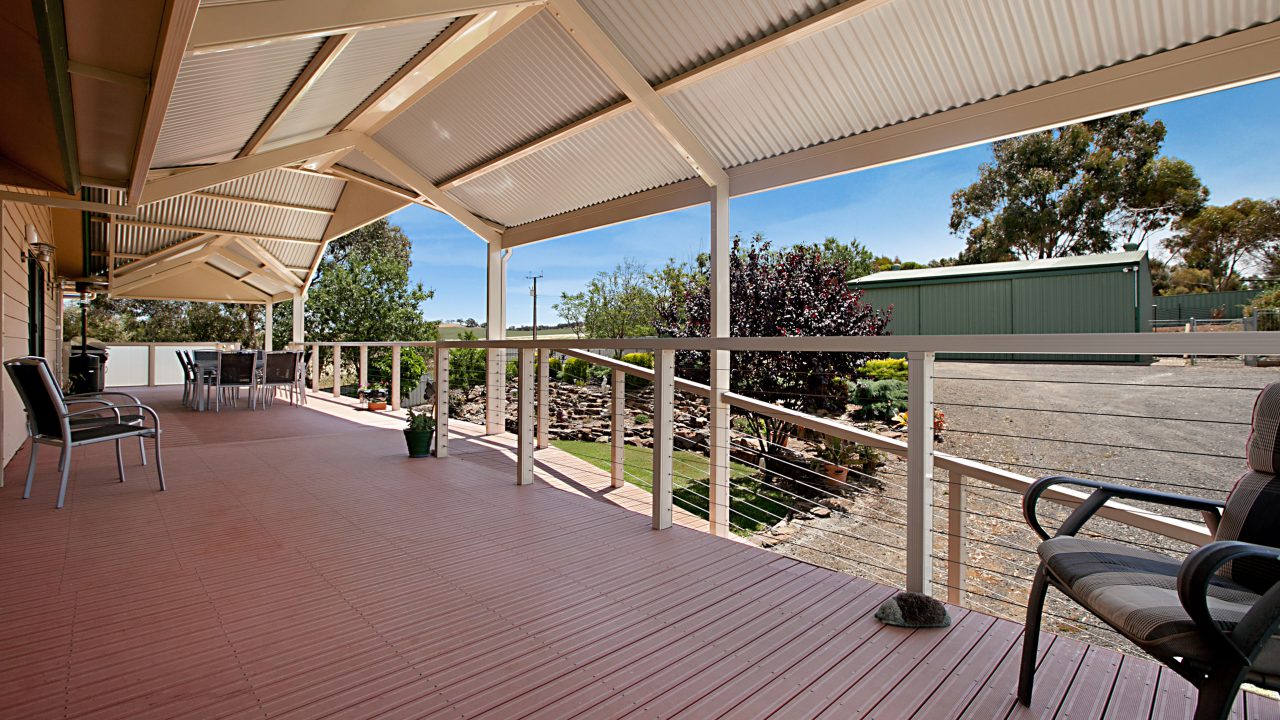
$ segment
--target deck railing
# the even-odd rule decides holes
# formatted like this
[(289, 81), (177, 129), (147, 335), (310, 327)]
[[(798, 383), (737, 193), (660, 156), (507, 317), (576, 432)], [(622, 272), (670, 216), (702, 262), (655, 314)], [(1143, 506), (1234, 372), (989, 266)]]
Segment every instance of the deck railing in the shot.
[[(325, 362), (340, 370), (344, 350), (358, 349), (360, 384), (366, 382), (370, 348), (392, 348), (392, 403), (400, 400), (399, 369), (402, 347), (418, 347), (431, 357), (441, 443), (439, 453), (447, 456), (449, 361), (451, 351), (468, 348), (515, 351), (517, 359), (517, 484), (531, 483), (535, 448), (546, 446), (549, 421), (547, 359), (552, 351), (606, 368), (613, 374), (608, 451), (614, 485), (621, 485), (629, 475), (623, 448), (627, 397), (624, 378), (629, 375), (652, 382), (653, 461), (647, 473), (635, 478), (652, 487), (654, 528), (669, 527), (674, 506), (673, 479), (680, 477), (672, 462), (674, 394), (678, 392), (710, 400), (715, 391), (730, 408), (780, 419), (806, 431), (858, 443), (906, 460), (899, 487), (906, 517), (885, 531), (884, 539), (901, 545), (899, 576), (907, 589), (935, 593), (961, 605), (968, 600), (970, 570), (982, 564), (972, 557), (973, 547), (993, 541), (968, 527), (974, 511), (966, 509), (966, 498), (972, 489), (1003, 493), (1013, 507), (1034, 477), (982, 462), (934, 450), (932, 427), (925, 423), (909, 423), (906, 441), (865, 430), (839, 421), (813, 416), (727, 390), (676, 377), (676, 350), (714, 351), (866, 352), (906, 354), (910, 367), (908, 417), (933, 418), (934, 357), (940, 353), (1062, 354), (1169, 356), (1248, 356), (1280, 353), (1280, 336), (1270, 333), (1219, 334), (1149, 334), (1123, 335), (938, 336), (851, 338), (776, 338), (577, 340), (493, 340), (397, 343), (378, 342), (312, 343), (312, 348), (328, 348)], [(1207, 527), (1198, 522), (1112, 501), (1100, 512), (1101, 517), (1179, 542), (1199, 545), (1211, 538)], [(505, 416), (505, 364), (489, 361), (487, 410)], [(736, 487), (727, 468), (706, 484), (699, 514), (715, 516), (715, 498), (727, 498)], [(647, 348), (654, 352), (655, 368), (651, 370), (579, 348), (587, 344), (599, 350)], [(725, 445), (725, 454), (743, 450), (743, 441), (728, 429), (702, 447), (714, 459), (716, 443)], [(1045, 496), (1068, 510), (1083, 500), (1084, 493), (1062, 488)], [(321, 352), (311, 353), (313, 390), (319, 387)], [(938, 470), (946, 472), (945, 485), (934, 480)], [(341, 393), (341, 383), (334, 383), (333, 393)], [(934, 487), (945, 488), (937, 498)]]

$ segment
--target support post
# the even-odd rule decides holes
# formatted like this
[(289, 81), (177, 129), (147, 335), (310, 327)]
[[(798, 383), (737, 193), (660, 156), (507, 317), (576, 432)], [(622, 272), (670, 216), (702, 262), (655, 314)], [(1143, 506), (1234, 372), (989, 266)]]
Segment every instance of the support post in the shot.
[[(730, 496), (729, 470), (730, 452), (730, 407), (723, 397), (730, 387), (731, 356), (729, 350), (711, 350), (711, 363), (709, 409), (709, 528), (714, 535), (725, 537), (729, 536)], [(729, 219), (729, 198), (727, 184), (712, 186), (711, 219), (711, 281), (710, 285), (711, 333), (712, 338), (727, 338), (730, 334)]]
[(148, 354), (148, 369), (147, 382), (148, 386), (155, 386), (157, 378), (156, 373), (156, 348), (154, 344), (148, 344), (147, 348)]
[(333, 381), (332, 394), (335, 398), (341, 396), (341, 346), (337, 344), (333, 344)]
[(908, 452), (907, 487), (906, 591), (930, 595), (932, 588), (932, 504), (934, 463), (933, 402), (933, 376), (934, 352), (908, 352)]
[(652, 527), (659, 530), (668, 528), (672, 523), (673, 463), (672, 458), (673, 440), (674, 390), (674, 351), (669, 348), (656, 351), (654, 366), (655, 374), (653, 396), (652, 521)]
[(449, 349), (437, 346), (434, 352), (435, 367), (434, 372), (436, 423), (436, 456), (441, 459), (448, 456), (449, 422)]
[(625, 373), (619, 370), (612, 370), (611, 412), (611, 486), (615, 488), (623, 487), (625, 480), (625, 425), (626, 421), (625, 402)]
[(401, 371), (401, 356), (402, 350), (401, 346), (397, 344), (392, 346), (391, 377), (390, 382), (391, 406), (393, 410), (399, 410), (401, 407), (401, 396), (402, 392), (400, 375)]
[(300, 344), (305, 342), (305, 307), (306, 295), (303, 293), (294, 294), (292, 305), (292, 342)]
[(358, 383), (358, 387), (365, 387), (368, 383), (368, 358), (369, 350), (367, 345), (361, 345), (359, 348), (359, 360)]
[(273, 336), (274, 326), (274, 302), (269, 302), (264, 305), (265, 310), (264, 323), (264, 350), (271, 353), (274, 349)]
[[(506, 270), (506, 256), (495, 242), (488, 247), (487, 266), (487, 291), (486, 340), (505, 340)], [(486, 434), (498, 434), (505, 431), (506, 407), (505, 352), (500, 348), (489, 348), (487, 352), (486, 385)]]
[(948, 589), (946, 601), (953, 605), (963, 606), (967, 599), (967, 587), (965, 567), (968, 563), (966, 536), (965, 489), (962, 475), (952, 469), (948, 474), (948, 500), (947, 504), (948, 526), (947, 581)]
[(311, 388), (314, 393), (319, 391), (320, 378), (319, 374), (320, 370), (320, 362), (321, 346), (317, 344), (313, 346), (313, 351), (311, 357)]
[(535, 378), (534, 362), (535, 350), (530, 348), (521, 348), (518, 353), (518, 432), (517, 485), (530, 485), (533, 480), (535, 435), (534, 428), (535, 410), (534, 406), (535, 390), (534, 384)]
[(537, 449), (549, 447), (550, 383), (549, 367), (550, 359), (550, 349), (543, 348), (538, 350), (537, 374), (538, 378), (537, 421)]

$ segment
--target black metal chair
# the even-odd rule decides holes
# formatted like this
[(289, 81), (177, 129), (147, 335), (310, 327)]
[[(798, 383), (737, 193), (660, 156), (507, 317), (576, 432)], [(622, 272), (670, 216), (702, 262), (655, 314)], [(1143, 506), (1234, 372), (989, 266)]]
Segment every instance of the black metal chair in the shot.
[[(1264, 388), (1255, 403), (1246, 454), (1249, 470), (1239, 478), (1225, 502), (1066, 477), (1046, 477), (1029, 487), (1022, 502), (1027, 523), (1043, 540), (1038, 549), (1041, 560), (1029, 597), (1018, 693), (1019, 702), (1030, 706), (1042, 612), (1047, 588), (1050, 584), (1200, 689), (1194, 720), (1221, 720), (1227, 718), (1242, 682), (1273, 689), (1280, 688), (1280, 558), (1280, 401), (1279, 381)], [(1143, 501), (1202, 512), (1215, 538), (1194, 551), (1183, 560), (1131, 546), (1075, 536), (1085, 523), (1111, 498)], [(1037, 517), (1037, 503), (1048, 489), (1062, 484), (1093, 489), (1051, 538)]]
[(296, 395), (297, 367), (299, 363), (300, 353), (291, 351), (266, 352), (261, 382), (259, 388), (262, 402), (265, 407), (274, 400), (275, 392), (279, 387), (287, 390), (292, 403), (297, 404)]
[(222, 396), (230, 390), (229, 400), (233, 408), (237, 404), (239, 389), (244, 388), (248, 389), (250, 408), (254, 409), (256, 405), (255, 389), (257, 384), (257, 353), (250, 351), (237, 351), (233, 352), (219, 352), (217, 358), (217, 370), (215, 378), (215, 411), (220, 411)]
[[(160, 489), (165, 489), (159, 439), (160, 431), (158, 415), (150, 407), (137, 403), (95, 405), (89, 409), (75, 412), (69, 410), (59, 387), (44, 359), (39, 357), (22, 357), (6, 361), (4, 365), (25, 406), (32, 445), (28, 471), (23, 497), (29, 499), (33, 483), (39, 446), (46, 444), (62, 448), (60, 464), (61, 478), (56, 508), (63, 507), (71, 463), (73, 447), (111, 441), (115, 443), (117, 464), (121, 483), (125, 480), (121, 441), (131, 437), (153, 438)], [(136, 410), (138, 414), (150, 419), (152, 426), (114, 422), (101, 418), (88, 425), (72, 425), (106, 409), (117, 414), (124, 410)], [(123, 421), (127, 416), (119, 413), (116, 418)]]

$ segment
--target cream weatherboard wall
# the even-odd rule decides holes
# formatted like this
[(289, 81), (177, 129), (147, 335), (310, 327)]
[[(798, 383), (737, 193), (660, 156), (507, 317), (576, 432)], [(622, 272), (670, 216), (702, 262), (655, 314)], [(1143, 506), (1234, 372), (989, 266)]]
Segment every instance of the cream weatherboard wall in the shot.
[[(50, 208), (20, 202), (0, 201), (0, 242), (3, 248), (0, 257), (0, 313), (3, 319), (3, 357), (7, 359), (28, 354), (29, 331), (28, 266), (23, 256), (28, 225), (33, 225), (42, 242), (54, 243)], [(7, 375), (0, 379), (2, 410), (0, 417), (0, 460), (6, 465), (22, 445), (26, 437), (25, 415), (20, 399)], [(46, 345), (44, 355), (53, 358), (58, 350), (60, 339), (57, 335), (60, 294), (46, 289), (45, 308)], [(54, 270), (51, 263), (45, 270), (51, 278)]]

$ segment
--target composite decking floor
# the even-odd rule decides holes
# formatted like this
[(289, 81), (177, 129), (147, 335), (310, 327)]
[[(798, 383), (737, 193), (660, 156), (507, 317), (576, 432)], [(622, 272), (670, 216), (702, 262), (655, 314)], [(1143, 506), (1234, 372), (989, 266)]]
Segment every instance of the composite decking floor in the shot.
[[(55, 511), (56, 458), (42, 456), (33, 497), (20, 500), (28, 451), (21, 451), (7, 469), (0, 499), (0, 717), (8, 718), (644, 718), (1118, 718), (1122, 720), (1189, 718), (1196, 694), (1184, 681), (1150, 662), (1049, 634), (1044, 637), (1035, 705), (1027, 710), (1013, 701), (1021, 626), (956, 607), (949, 629), (910, 631), (881, 625), (871, 615), (893, 589), (811, 566), (738, 542), (710, 537), (692, 515), (666, 531), (650, 530), (644, 491), (610, 488), (604, 474), (554, 449), (539, 451), (539, 480), (517, 488), (509, 437), (482, 438), (475, 427), (455, 423), (448, 459), (408, 460), (397, 421), (316, 397), (307, 409), (278, 403), (266, 412), (193, 413), (178, 406), (175, 387), (139, 391), (163, 413), (168, 491), (158, 493), (153, 466), (138, 465), (136, 442), (126, 447), (128, 482), (116, 482), (113, 452), (103, 445), (78, 450), (65, 509)], [(1276, 703), (1246, 694), (1237, 705), (1237, 718), (1280, 718)]]

